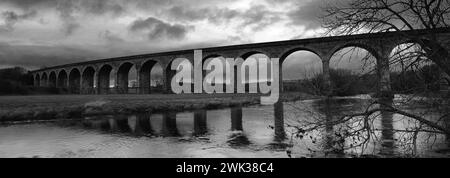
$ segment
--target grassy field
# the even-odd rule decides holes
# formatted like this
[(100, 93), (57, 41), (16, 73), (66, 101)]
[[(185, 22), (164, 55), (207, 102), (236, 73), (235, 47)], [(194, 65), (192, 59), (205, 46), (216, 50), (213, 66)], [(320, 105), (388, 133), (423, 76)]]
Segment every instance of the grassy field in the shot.
[[(254, 94), (180, 94), (182, 95), (168, 94), (136, 95), (128, 94), (130, 95), (49, 95), (15, 96), (0, 96), (0, 122), (11, 121), (40, 120), (65, 119), (68, 118), (78, 118), (86, 116), (113, 114), (127, 114), (141, 112), (152, 112), (175, 111), (202, 109), (210, 109), (230, 107), (238, 105), (250, 105), (259, 104), (260, 99), (260, 95)], [(309, 95), (302, 93), (284, 93), (281, 97), (282, 101), (295, 100), (312, 99), (318, 97)]]

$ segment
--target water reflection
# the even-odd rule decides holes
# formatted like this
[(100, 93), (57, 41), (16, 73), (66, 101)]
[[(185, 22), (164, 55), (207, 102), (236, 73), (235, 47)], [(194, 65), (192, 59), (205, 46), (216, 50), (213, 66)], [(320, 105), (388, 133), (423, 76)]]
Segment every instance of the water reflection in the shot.
[(194, 111), (194, 129), (193, 136), (202, 136), (206, 134), (207, 134), (208, 130), (207, 125), (207, 112), (205, 109), (202, 109)]
[(239, 146), (245, 146), (251, 144), (251, 143), (248, 138), (244, 132), (243, 128), (242, 111), (242, 106), (235, 106), (230, 109), (231, 111), (231, 129), (232, 133), (231, 134), (228, 138), (227, 142), (230, 146), (234, 147)]
[(131, 130), (128, 124), (128, 117), (123, 115), (118, 115), (111, 119), (109, 119), (110, 127), (112, 132), (129, 133), (131, 132)]
[[(381, 117), (381, 143), (380, 154), (383, 155), (390, 156), (394, 155), (394, 149), (395, 145), (394, 134), (393, 115), (395, 115), (391, 112), (381, 111), (380, 115)], [(381, 105), (380, 108), (383, 109), (387, 109), (388, 106), (392, 106), (394, 100), (390, 99), (379, 101), (386, 105)]]
[(139, 113), (141, 114), (137, 114), (136, 117), (134, 125), (133, 133), (136, 135), (154, 135), (154, 131), (152, 128), (152, 126), (150, 120), (150, 114), (148, 113)]
[(348, 127), (338, 124), (340, 119), (349, 111), (352, 111), (358, 109), (359, 105), (352, 105), (355, 103), (360, 103), (355, 99), (327, 99), (323, 100), (318, 100), (314, 102), (312, 106), (319, 115), (317, 124), (324, 123), (324, 127), (323, 131), (321, 138), (312, 138), (312, 142), (315, 143), (319, 139), (323, 140), (320, 144), (325, 155), (330, 155), (337, 157), (341, 157), (345, 155), (346, 141), (346, 135)]
[(174, 112), (165, 112), (163, 115), (162, 129), (161, 132), (162, 135), (168, 137), (176, 137), (181, 136), (181, 135), (178, 130), (177, 126), (176, 113)]
[(274, 104), (274, 131), (275, 129), (274, 140), (276, 142), (281, 142), (286, 139), (285, 127), (284, 124), (284, 105), (282, 102), (278, 102)]
[[(343, 115), (364, 110), (369, 100), (344, 98), (346, 99), (316, 100), (287, 103), (277, 103), (272, 106), (257, 106), (247, 107), (237, 106), (232, 108), (217, 110), (197, 110), (190, 112), (141, 113), (128, 116), (121, 115), (88, 117), (81, 120), (59, 121), (47, 123), (26, 124), (0, 127), (0, 145), (2, 149), (0, 156), (8, 155), (21, 156), (46, 154), (51, 156), (63, 153), (69, 156), (76, 155), (81, 157), (92, 154), (96, 156), (111, 157), (118, 156), (112, 153), (131, 153), (123, 156), (176, 157), (193, 157), (213, 155), (221, 156), (244, 157), (249, 155), (257, 157), (285, 157), (288, 150), (292, 153), (292, 157), (325, 156), (337, 157), (346, 156), (365, 156), (380, 155), (388, 157), (411, 154), (405, 151), (405, 145), (403, 137), (394, 128), (401, 130), (410, 125), (405, 125), (396, 113), (382, 112), (376, 114), (376, 123), (371, 120), (370, 124), (374, 123), (370, 142), (366, 142), (369, 147), (350, 149), (355, 139), (345, 133), (355, 133), (355, 128), (360, 128), (362, 119), (356, 124), (346, 122), (338, 124)], [(308, 126), (316, 122), (322, 124), (320, 128), (292, 141), (291, 139), (293, 128), (285, 129), (284, 125), (304, 124)], [(440, 153), (447, 154), (450, 141), (450, 136), (443, 138), (443, 134), (438, 142), (445, 146), (439, 148)], [(417, 144), (417, 153), (421, 154), (433, 152), (428, 141), (423, 144)], [(355, 137), (360, 144), (363, 140), (366, 132), (359, 132), (359, 137)], [(427, 134), (418, 135), (418, 141), (429, 138)], [(390, 101), (383, 101), (388, 105), (397, 105)], [(48, 149), (50, 144), (53, 149)], [(128, 145), (133, 145), (130, 150)], [(449, 126), (450, 121), (446, 121)], [(189, 150), (184, 152), (179, 150)]]

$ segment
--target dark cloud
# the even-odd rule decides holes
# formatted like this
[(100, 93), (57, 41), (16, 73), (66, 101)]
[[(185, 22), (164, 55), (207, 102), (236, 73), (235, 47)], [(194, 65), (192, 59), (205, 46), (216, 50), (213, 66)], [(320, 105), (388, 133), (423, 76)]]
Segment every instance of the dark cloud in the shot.
[(108, 14), (108, 13), (112, 15), (120, 15), (126, 12), (126, 10), (124, 6), (116, 1), (110, 0), (85, 0), (81, 2), (81, 7), (82, 7), (89, 13), (100, 15), (104, 14)]
[(45, 66), (52, 66), (60, 64), (65, 64), (74, 62), (78, 62), (84, 60), (95, 58), (100, 55), (93, 51), (73, 47), (61, 46), (50, 46), (28, 45), (12, 45), (4, 43), (0, 43), (0, 66), (22, 66), (28, 68), (37, 68)]
[(81, 23), (77, 21), (75, 14), (96, 15), (96, 16), (101, 15), (109, 14), (113, 16), (117, 16), (123, 14), (126, 10), (120, 2), (124, 1), (104, 0), (3, 0), (0, 4), (7, 4), (25, 10), (33, 10), (32, 12), (37, 11), (34, 9), (45, 10), (52, 9), (56, 10), (59, 15), (60, 19), (62, 23), (61, 27), (62, 32), (67, 36), (71, 35), (78, 29), (82, 27)]
[(114, 34), (110, 31), (109, 30), (105, 30), (104, 32), (99, 33), (99, 37), (106, 40), (106, 42), (113, 44), (121, 43), (125, 41), (125, 40)]
[(160, 20), (153, 17), (150, 17), (146, 19), (138, 19), (133, 22), (132, 23), (129, 27), (130, 32), (144, 32), (150, 40), (166, 38), (169, 39), (183, 39), (191, 27), (185, 26), (178, 24), (173, 24), (173, 25)]
[(295, 3), (293, 4), (296, 8), (287, 14), (291, 21), (293, 25), (298, 25), (305, 26), (307, 30), (308, 29), (312, 29), (319, 28), (321, 25), (320, 18), (323, 14), (322, 13), (322, 8), (325, 4), (325, 0), (314, 0), (312, 1), (307, 1), (300, 4)]
[(275, 12), (270, 11), (266, 6), (260, 5), (258, 6), (254, 6), (247, 11), (243, 14), (242, 15), (244, 22), (240, 25), (245, 26), (251, 26), (252, 30), (254, 31), (258, 31), (268, 26), (281, 19), (280, 14)]
[(26, 9), (41, 7), (54, 7), (54, 5), (59, 1), (57, 0), (3, 0), (0, 3), (3, 3), (14, 6), (19, 8)]
[(66, 36), (68, 36), (74, 33), (75, 31), (76, 30), (82, 26), (76, 21), (76, 19), (73, 14), (77, 9), (78, 8), (74, 5), (75, 1), (71, 1), (67, 0), (65, 1), (61, 1), (57, 4), (56, 9), (58, 10), (62, 23), (62, 30)]
[(226, 8), (219, 8), (214, 6), (205, 8), (194, 8), (187, 6), (176, 6), (172, 7), (166, 11), (164, 11), (169, 17), (172, 20), (177, 20), (186, 22), (195, 21), (207, 20), (212, 23), (217, 24), (227, 24), (231, 22), (239, 22), (239, 27), (244, 27), (251, 26), (252, 30), (258, 31), (271, 24), (276, 21), (281, 19), (281, 14), (273, 12), (263, 5), (257, 5), (259, 6), (254, 6), (247, 10), (243, 11), (234, 10)]
[(16, 12), (12, 11), (5, 11), (2, 13), (1, 14), (2, 19), (3, 17), (4, 23), (2, 26), (0, 23), (0, 31), (9, 31), (13, 30), (13, 26), (18, 22), (22, 20), (29, 19), (35, 17), (37, 13), (38, 12), (34, 11), (27, 12), (23, 14), (17, 14)]

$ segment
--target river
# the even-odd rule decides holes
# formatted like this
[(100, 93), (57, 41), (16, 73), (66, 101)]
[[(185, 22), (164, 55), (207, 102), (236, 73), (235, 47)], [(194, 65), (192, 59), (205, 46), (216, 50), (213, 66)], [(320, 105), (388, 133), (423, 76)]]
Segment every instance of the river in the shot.
[[(385, 113), (380, 113), (371, 121), (372, 134), (367, 134), (363, 131), (354, 136), (351, 131), (361, 127), (359, 121), (351, 121), (344, 123), (337, 123), (331, 122), (350, 111), (360, 111), (371, 101), (367, 96), (354, 97), (337, 98), (330, 100), (311, 100), (280, 103), (273, 106), (261, 106), (238, 107), (214, 110), (199, 110), (190, 112), (144, 113), (132, 115), (99, 116), (68, 120), (41, 122), (6, 124), (0, 125), (0, 157), (132, 157), (178, 158), (176, 157), (211, 158), (235, 157), (242, 158), (256, 158), (348, 157), (449, 157), (449, 139), (444, 135), (426, 132), (401, 132), (401, 128), (409, 131), (421, 124), (397, 114)], [(316, 125), (317, 129), (305, 130)]]

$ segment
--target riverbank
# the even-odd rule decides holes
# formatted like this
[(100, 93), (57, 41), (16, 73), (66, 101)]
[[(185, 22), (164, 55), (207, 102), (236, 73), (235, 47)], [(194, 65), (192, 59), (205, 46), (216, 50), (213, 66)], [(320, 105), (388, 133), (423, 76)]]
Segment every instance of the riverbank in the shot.
[[(25, 96), (0, 96), (0, 122), (21, 121), (46, 120), (65, 119), (80, 118), (89, 116), (119, 114), (128, 114), (144, 112), (149, 112), (186, 111), (200, 109), (216, 109), (236, 106), (239, 105), (245, 106), (252, 105), (256, 105), (260, 103), (260, 95), (256, 94), (194, 94), (183, 94), (179, 95), (171, 94), (134, 95), (131, 94), (127, 95), (47, 95)], [(283, 101), (289, 101), (315, 99), (321, 97), (302, 93), (294, 92), (296, 93), (283, 93), (279, 99)]]

